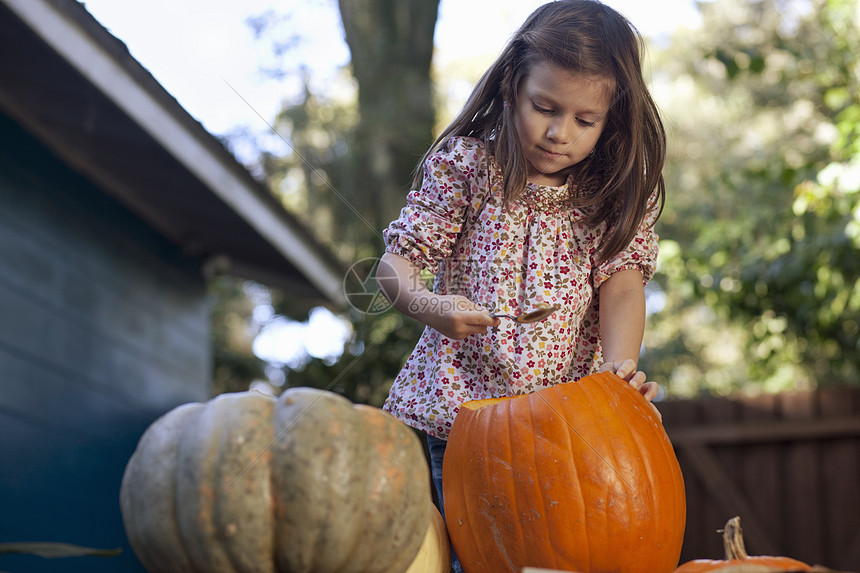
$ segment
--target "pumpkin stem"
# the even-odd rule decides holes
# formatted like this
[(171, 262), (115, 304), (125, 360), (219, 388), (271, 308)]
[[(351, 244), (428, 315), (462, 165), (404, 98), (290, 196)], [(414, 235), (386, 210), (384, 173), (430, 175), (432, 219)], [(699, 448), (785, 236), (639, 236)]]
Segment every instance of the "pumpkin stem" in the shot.
[(722, 531), (723, 535), (723, 540), (726, 560), (735, 560), (748, 558), (748, 554), (745, 548), (740, 523), (740, 516), (735, 516), (728, 521)]

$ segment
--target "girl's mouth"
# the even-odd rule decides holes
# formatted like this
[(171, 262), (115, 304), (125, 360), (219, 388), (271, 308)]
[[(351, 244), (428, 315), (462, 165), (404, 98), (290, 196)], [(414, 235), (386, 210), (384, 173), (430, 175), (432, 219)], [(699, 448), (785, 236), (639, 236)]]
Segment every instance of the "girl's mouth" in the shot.
[(540, 151), (548, 158), (551, 159), (556, 159), (562, 156), (564, 154), (560, 153), (556, 153), (539, 146)]

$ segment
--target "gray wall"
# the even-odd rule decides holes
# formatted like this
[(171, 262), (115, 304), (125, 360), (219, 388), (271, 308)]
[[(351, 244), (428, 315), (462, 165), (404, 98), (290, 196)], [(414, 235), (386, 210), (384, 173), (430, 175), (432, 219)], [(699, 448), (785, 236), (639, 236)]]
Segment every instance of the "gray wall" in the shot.
[(8, 118), (0, 113), (0, 541), (56, 541), (104, 548), (123, 547), (123, 556), (111, 559), (77, 558), (47, 560), (33, 556), (0, 556), (0, 572), (142, 571), (127, 544), (118, 507), (118, 493), (122, 472), (141, 433), (156, 417), (179, 403), (207, 399), (211, 364), (208, 304), (198, 262), (186, 259), (142, 221), (70, 169)]

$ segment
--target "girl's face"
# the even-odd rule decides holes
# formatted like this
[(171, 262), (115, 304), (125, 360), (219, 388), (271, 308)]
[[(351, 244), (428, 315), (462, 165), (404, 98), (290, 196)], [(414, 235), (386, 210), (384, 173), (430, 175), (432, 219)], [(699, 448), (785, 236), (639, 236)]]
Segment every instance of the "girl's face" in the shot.
[(587, 76), (574, 73), (549, 62), (543, 61), (533, 66), (522, 82), (517, 95), (517, 102), (513, 109), (514, 123), (521, 147), (529, 164), (528, 180), (534, 184), (561, 185), (566, 179), (565, 170), (583, 160), (595, 146), (605, 126), (607, 110), (610, 104), (611, 82), (608, 78)]

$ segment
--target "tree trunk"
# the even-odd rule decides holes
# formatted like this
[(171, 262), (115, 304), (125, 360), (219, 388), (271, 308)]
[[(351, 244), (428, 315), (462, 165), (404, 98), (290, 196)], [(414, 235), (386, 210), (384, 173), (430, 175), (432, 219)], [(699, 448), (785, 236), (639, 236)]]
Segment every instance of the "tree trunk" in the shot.
[(366, 197), (366, 205), (357, 206), (365, 215), (370, 223), (380, 230), (399, 214), (409, 188), (413, 171), (417, 161), (432, 141), (435, 119), (430, 68), (433, 51), (433, 39), (440, 0), (339, 0), (339, 7), (348, 45), (351, 51), (353, 72), (359, 87), (359, 107), (360, 119), (353, 153), (355, 180), (359, 197)]

